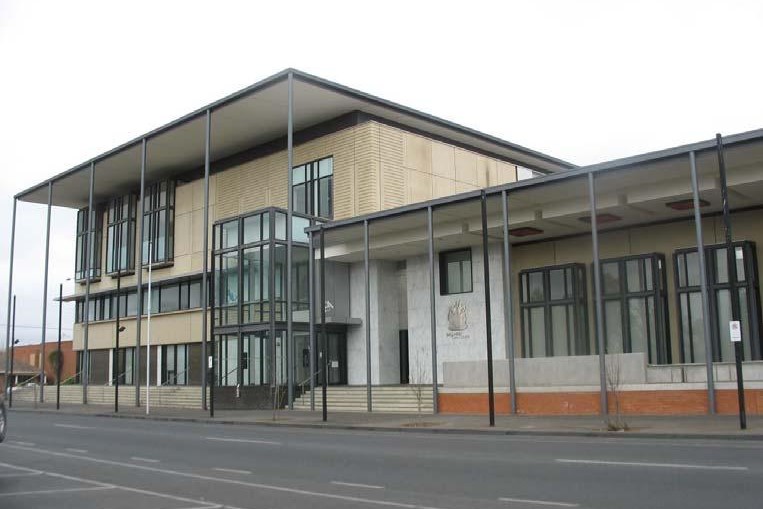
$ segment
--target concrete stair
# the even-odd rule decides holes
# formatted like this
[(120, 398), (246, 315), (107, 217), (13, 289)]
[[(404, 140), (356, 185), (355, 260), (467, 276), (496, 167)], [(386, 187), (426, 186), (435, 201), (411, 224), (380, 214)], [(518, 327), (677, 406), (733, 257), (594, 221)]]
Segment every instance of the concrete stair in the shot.
[[(419, 403), (417, 395), (420, 390), (421, 400), (421, 413), (428, 414), (433, 414), (433, 393), (431, 385), (414, 386), (410, 385), (397, 385), (393, 386), (372, 386), (372, 411), (383, 413), (419, 413)], [(367, 412), (367, 395), (366, 386), (329, 386), (327, 390), (327, 406), (329, 411)], [(310, 393), (308, 389), (301, 397), (295, 400), (294, 405), (295, 410), (310, 410)], [(318, 386), (315, 393), (315, 409), (320, 409), (322, 394), (322, 389)]]
[[(150, 405), (156, 407), (201, 409), (201, 386), (166, 386), (158, 387), (152, 386), (150, 393)], [(115, 388), (111, 386), (97, 385), (89, 385), (88, 390), (88, 403), (95, 405), (113, 405)], [(82, 385), (61, 385), (60, 402), (63, 404), (82, 404)], [(31, 402), (39, 398), (39, 387), (24, 387), (15, 390), (13, 394), (14, 401)], [(120, 386), (119, 395), (119, 405), (135, 405), (135, 386)], [(44, 399), (46, 403), (56, 403), (56, 385), (46, 385), (44, 391)], [(146, 387), (141, 387), (140, 394), (141, 405), (145, 405)]]

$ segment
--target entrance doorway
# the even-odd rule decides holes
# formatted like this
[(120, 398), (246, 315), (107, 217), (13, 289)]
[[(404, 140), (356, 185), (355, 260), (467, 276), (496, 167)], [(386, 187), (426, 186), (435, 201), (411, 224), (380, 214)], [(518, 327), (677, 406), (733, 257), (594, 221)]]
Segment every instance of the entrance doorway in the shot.
[[(327, 385), (347, 385), (347, 343), (345, 333), (326, 332), (327, 348), (328, 374)], [(316, 363), (318, 374), (317, 380), (319, 385), (323, 383), (323, 366), (316, 352)], [(317, 339), (321, 340), (320, 334)]]
[(400, 384), (409, 384), (410, 380), (409, 373), (409, 365), (408, 330), (400, 330), (399, 335), (400, 377)]

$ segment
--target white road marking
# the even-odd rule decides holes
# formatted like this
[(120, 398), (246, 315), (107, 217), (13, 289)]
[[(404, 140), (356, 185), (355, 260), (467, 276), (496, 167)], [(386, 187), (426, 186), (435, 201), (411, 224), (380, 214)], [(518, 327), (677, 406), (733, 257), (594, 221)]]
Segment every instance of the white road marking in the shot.
[(22, 473), (16, 473), (0, 474), (0, 478), (10, 478), (25, 477), (41, 475), (43, 473), (41, 472), (24, 472)]
[(561, 459), (554, 460), (559, 463), (584, 464), (619, 466), (650, 467), (663, 468), (701, 469), (714, 470), (747, 471), (749, 467), (739, 466), (721, 466), (707, 465), (685, 464), (663, 463), (641, 462), (623, 462), (615, 461), (593, 460)]
[(130, 459), (134, 461), (137, 461), (149, 463), (159, 463), (159, 460), (155, 459), (139, 457), (131, 457)]
[(270, 445), (281, 445), (281, 442), (273, 441), (262, 440), (250, 439), (226, 438), (220, 437), (206, 437), (207, 440), (216, 441), (227, 442), (246, 443), (250, 443)]
[(0, 463), (0, 466), (11, 469), (15, 470), (19, 470), (27, 473), (34, 474), (42, 474), (43, 472), (39, 470), (9, 464), (5, 463)]
[(571, 503), (539, 500), (525, 499), (502, 497), (498, 499), (499, 501), (508, 502), (527, 504), (542, 505), (548, 506), (565, 507), (579, 507), (579, 504), (575, 503)]
[(93, 427), (89, 426), (76, 425), (70, 424), (54, 424), (55, 427), (65, 428), (72, 429), (82, 429), (84, 430), (89, 429), (93, 429)]
[(95, 486), (97, 487), (77, 488), (67, 488), (43, 490), (31, 491), (23, 491), (0, 493), (0, 497), (15, 496), (42, 495), (49, 494), (54, 494), (72, 492), (77, 492), (94, 491), (115, 489), (114, 487), (108, 486)]
[(31, 442), (13, 441), (12, 441), (8, 443), (10, 444), (14, 444), (27, 447), (33, 447), (37, 444)]
[[(285, 493), (369, 504), (407, 509), (443, 509), (436, 507), (359, 497), (334, 494), (267, 484), (248, 482), (239, 480), (215, 477), (148, 466), (95, 458), (88, 456), (79, 456), (72, 454), (36, 448), (27, 448), (8, 444), (9, 448), (53, 456), (70, 458), (88, 462), (103, 464), (152, 472), (206, 481), (211, 481)], [(142, 492), (142, 490), (120, 487), (131, 491)]]
[(66, 448), (65, 450), (70, 452), (82, 454), (86, 454), (88, 451), (84, 449), (70, 448)]
[(253, 473), (251, 471), (235, 469), (221, 468), (213, 468), (213, 470), (221, 472), (233, 473), (238, 474), (249, 474)]
[(355, 483), (335, 481), (331, 481), (331, 484), (350, 487), (366, 488), (371, 489), (384, 489), (384, 486), (375, 485), (371, 485), (359, 483)]

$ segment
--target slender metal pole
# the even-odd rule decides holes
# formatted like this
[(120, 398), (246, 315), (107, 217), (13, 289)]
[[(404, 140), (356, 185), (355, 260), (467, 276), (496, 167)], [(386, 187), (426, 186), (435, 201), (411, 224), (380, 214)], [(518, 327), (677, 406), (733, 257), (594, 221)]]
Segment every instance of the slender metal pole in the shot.
[(364, 219), (364, 286), (365, 308), (365, 331), (366, 353), (366, 368), (367, 408), (368, 413), (372, 411), (372, 385), (371, 362), (370, 311), (370, 285), (369, 240), (369, 221)]
[[(13, 282), (14, 247), (15, 243), (16, 212), (17, 208), (17, 200), (14, 196), (13, 204), (11, 236), (10, 243), (9, 266), (8, 286), (6, 332), (6, 341), (5, 350), (7, 353), (12, 346), (11, 335), (11, 306)], [(11, 373), (11, 358), (6, 358), (5, 373)]]
[(135, 382), (135, 406), (140, 408), (140, 360), (141, 338), (142, 329), (141, 324), (143, 311), (143, 289), (142, 285), (143, 267), (143, 243), (145, 211), (145, 176), (147, 156), (147, 139), (142, 139), (141, 156), (140, 183), (140, 198), (139, 209), (140, 213), (135, 215), (140, 217), (138, 221), (140, 227), (138, 239), (138, 244), (140, 247), (138, 250), (137, 271), (137, 291), (136, 296), (137, 300), (136, 325), (136, 343), (135, 354), (133, 358), (134, 368), (133, 370)]
[[(15, 377), (13, 374), (13, 366), (15, 346), (16, 341), (15, 334), (16, 308), (16, 295), (13, 295), (12, 302), (12, 322), (10, 335), (11, 339), (10, 344), (10, 358), (9, 367), (6, 373), (10, 373), (10, 389), (8, 399), (9, 397), (9, 407), (12, 407), (13, 391), (15, 381)], [(8, 324), (11, 324), (10, 319)]]
[[(215, 345), (214, 334), (210, 334), (211, 337), (207, 337), (207, 343), (211, 342), (206, 349), (208, 357), (202, 360), (207, 364), (208, 373), (209, 401), (208, 405), (210, 418), (214, 418), (214, 390), (216, 382)], [(215, 280), (214, 276), (215, 272), (215, 258), (213, 254), (211, 261), (211, 267), (209, 283), (209, 295), (207, 298), (211, 297), (210, 301), (211, 329), (214, 330), (215, 320)], [(213, 251), (216, 244), (216, 232), (214, 228), (212, 230), (212, 241)]]
[(325, 302), (326, 304), (325, 285), (325, 232), (322, 226), (320, 232), (320, 290), (321, 298), (320, 302), (321, 316), (321, 338), (322, 346), (321, 350), (323, 376), (322, 377), (322, 418), (323, 422), (327, 422), (327, 401), (328, 371), (327, 344)]
[(488, 239), (487, 224), (487, 198), (484, 189), (481, 194), (482, 245), (483, 251), (483, 265), (484, 283), (486, 331), (487, 363), (488, 388), (489, 424), (491, 427), (495, 426), (495, 411), (494, 390), (493, 367), (492, 332), (491, 300), (490, 291), (489, 249)]
[(508, 196), (505, 190), (501, 192), (503, 223), (503, 279), (504, 301), (504, 319), (506, 339), (506, 346), (509, 362), (509, 384), (511, 404), (511, 413), (515, 415), (517, 411), (516, 392), (515, 361), (514, 313), (511, 286), (512, 275), (511, 270), (511, 256), (509, 236)]
[(150, 387), (151, 389), (150, 379), (151, 361), (150, 363), (151, 332), (152, 298), (152, 275), (153, 253), (153, 218), (151, 218), (149, 225), (149, 240), (148, 244), (149, 258), (148, 263), (147, 310), (147, 329), (146, 346), (147, 350), (146, 363), (146, 415), (150, 414)]
[[(81, 369), (82, 375), (82, 388), (83, 404), (88, 404), (89, 364), (89, 312), (90, 290), (92, 277), (91, 270), (91, 248), (94, 244), (95, 222), (97, 219), (94, 209), (93, 201), (94, 187), (94, 179), (95, 163), (91, 162), (90, 167), (89, 190), (89, 196), (87, 218), (87, 231), (85, 237), (85, 266), (86, 288), (83, 314), (84, 318), (83, 364)], [(93, 248), (93, 258), (95, 257)]]
[(46, 377), (45, 374), (45, 350), (47, 323), (47, 305), (48, 291), (50, 240), (50, 230), (53, 188), (52, 181), (48, 181), (48, 199), (47, 208), (46, 231), (45, 251), (44, 276), (42, 314), (42, 326), (41, 330), (40, 357), (40, 403), (44, 403), (44, 389)]
[(206, 110), (205, 133), (205, 148), (204, 171), (204, 192), (202, 246), (203, 251), (202, 266), (202, 297), (203, 301), (202, 306), (202, 337), (201, 341), (202, 373), (201, 389), (202, 409), (207, 410), (207, 386), (208, 370), (207, 351), (208, 329), (208, 264), (209, 250), (208, 246), (209, 226), (209, 184), (211, 149), (211, 110)]
[(292, 282), (293, 230), (293, 160), (293, 73), (289, 72), (287, 81), (288, 97), (287, 142), (288, 176), (287, 221), (287, 260), (286, 281), (283, 292), (286, 300), (286, 311), (287, 333), (286, 344), (284, 350), (289, 352), (287, 366), (287, 396), (289, 409), (293, 411), (295, 363), (294, 356), (292, 301), (291, 289)]
[(310, 410), (315, 411), (315, 375), (316, 365), (315, 361), (316, 351), (315, 318), (315, 309), (316, 304), (315, 299), (315, 253), (313, 235), (310, 231), (308, 240), (309, 244), (308, 249), (309, 256), (308, 269), (309, 283), (308, 287), (309, 297), (309, 358), (310, 382)]
[[(723, 219), (728, 270), (729, 287), (731, 304), (731, 321), (741, 321), (739, 293), (737, 287), (737, 269), (735, 251), (733, 244), (732, 227), (730, 217), (730, 209), (728, 195), (728, 188), (722, 136), (716, 133), (717, 153), (719, 167), (722, 203), (723, 209)], [(740, 429), (745, 430), (747, 426), (742, 362), (743, 358), (742, 341), (734, 343), (739, 413)]]
[(591, 224), (592, 247), (594, 278), (594, 289), (595, 295), (594, 299), (596, 312), (596, 336), (599, 353), (600, 387), (600, 413), (603, 415), (608, 415), (608, 400), (606, 370), (606, 348), (603, 330), (603, 310), (602, 301), (600, 264), (597, 219), (595, 185), (593, 173), (588, 172), (588, 186)]
[(276, 305), (276, 294), (275, 290), (276, 284), (275, 276), (276, 270), (275, 241), (275, 215), (272, 209), (268, 211), (269, 219), (269, 258), (270, 258), (268, 275), (270, 292), (269, 296), (270, 300), (269, 333), (270, 338), (271, 362), (272, 396), (273, 400), (272, 402), (273, 418), (276, 419), (277, 404), (280, 394), (280, 390), (277, 369), (278, 364), (276, 358), (277, 354), (276, 335), (275, 321)]
[(701, 297), (703, 313), (703, 320), (705, 351), (705, 359), (707, 382), (708, 404), (708, 413), (712, 415), (716, 413), (715, 391), (714, 386), (712, 340), (711, 341), (712, 331), (710, 321), (710, 313), (706, 265), (700, 208), (699, 191), (696, 164), (695, 151), (690, 151), (690, 168), (694, 210), (694, 217), (700, 277)]
[[(119, 395), (119, 389), (120, 367), (119, 359), (120, 359), (119, 353), (120, 343), (120, 306), (121, 284), (121, 264), (118, 269), (117, 278), (116, 303), (116, 330), (115, 347), (114, 362), (116, 375), (115, 380), (114, 413), (117, 413), (119, 409), (118, 405)], [(117, 240), (117, 244), (120, 244), (120, 240)], [(121, 259), (120, 261), (117, 263), (121, 263)]]
[(63, 290), (63, 283), (59, 283), (59, 302), (58, 325), (57, 348), (56, 380), (56, 410), (60, 410), (60, 391), (62, 367), (63, 361), (61, 351), (62, 329), (62, 306), (63, 302), (62, 298)]
[(433, 220), (433, 210), (430, 205), (427, 209), (427, 225), (428, 247), (428, 261), (430, 292), (430, 330), (432, 357), (432, 380), (433, 402), (433, 413), (437, 415), (438, 409), (437, 358), (436, 321), (435, 282), (434, 253)]

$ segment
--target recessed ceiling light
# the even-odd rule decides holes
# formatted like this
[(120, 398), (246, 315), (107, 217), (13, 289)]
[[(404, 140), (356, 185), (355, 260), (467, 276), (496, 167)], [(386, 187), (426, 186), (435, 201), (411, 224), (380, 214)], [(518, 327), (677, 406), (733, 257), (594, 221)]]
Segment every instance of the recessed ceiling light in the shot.
[[(685, 200), (680, 200), (666, 203), (666, 206), (675, 210), (683, 211), (684, 210), (694, 210), (694, 204), (693, 199), (683, 199)], [(710, 204), (707, 200), (700, 199), (699, 201), (700, 207), (705, 207)]]
[(510, 235), (517, 237), (522, 237), (535, 235), (542, 234), (543, 230), (537, 228), (531, 227), (520, 227), (518, 228), (510, 229), (509, 231)]
[[(617, 215), (609, 213), (596, 214), (597, 224), (605, 224), (621, 220), (622, 218)], [(589, 215), (578, 218), (581, 222), (589, 224), (591, 223), (591, 216)]]

